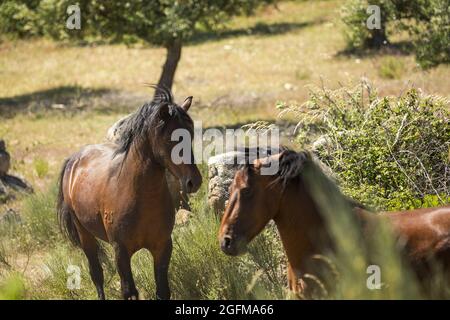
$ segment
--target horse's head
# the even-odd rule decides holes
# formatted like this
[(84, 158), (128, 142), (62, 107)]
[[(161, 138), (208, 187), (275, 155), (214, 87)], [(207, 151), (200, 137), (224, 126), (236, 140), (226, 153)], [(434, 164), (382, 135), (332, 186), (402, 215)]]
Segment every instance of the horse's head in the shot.
[[(255, 160), (252, 164), (246, 165), (236, 172), (229, 191), (230, 197), (223, 216), (219, 232), (219, 240), (221, 248), (226, 254), (237, 255), (245, 251), (247, 245), (255, 236), (259, 234), (268, 222), (272, 219), (276, 219), (281, 213), (286, 194), (296, 197), (305, 165), (313, 163), (311, 156), (307, 151), (297, 152), (284, 148), (282, 152), (265, 158)], [(273, 166), (274, 162), (278, 162), (278, 171), (272, 175), (262, 174), (263, 168)]]
[[(158, 164), (163, 167), (168, 169), (171, 173), (181, 181), (184, 190), (188, 193), (194, 192), (198, 190), (202, 182), (202, 177), (195, 163), (192, 148), (192, 142), (194, 135), (194, 128), (192, 118), (187, 114), (192, 102), (192, 97), (187, 97), (181, 106), (174, 103), (170, 91), (159, 88), (159, 93), (152, 102), (145, 104), (126, 121), (124, 125), (123, 131), (118, 140), (119, 146), (115, 154), (124, 153), (124, 159), (126, 159), (129, 152), (132, 148), (139, 154), (143, 160), (150, 159), (153, 164)], [(175, 150), (179, 152), (172, 152)]]
[(222, 251), (229, 255), (237, 255), (245, 252), (247, 244), (257, 235), (259, 234), (266, 225), (277, 213), (280, 203), (282, 191), (281, 184), (275, 183), (277, 175), (261, 175), (261, 167), (271, 164), (270, 162), (279, 160), (280, 153), (263, 159), (258, 159), (238, 170), (235, 175), (229, 191), (230, 197), (223, 216), (219, 232), (219, 241)]
[(198, 190), (202, 182), (202, 177), (195, 163), (193, 153), (192, 142), (194, 135), (194, 131), (193, 122), (188, 112), (192, 102), (192, 97), (187, 97), (181, 106), (167, 102), (162, 102), (157, 110), (157, 130), (153, 137), (149, 137), (153, 140), (153, 152), (163, 166), (167, 168), (170, 172), (182, 182), (184, 190), (189, 194)]

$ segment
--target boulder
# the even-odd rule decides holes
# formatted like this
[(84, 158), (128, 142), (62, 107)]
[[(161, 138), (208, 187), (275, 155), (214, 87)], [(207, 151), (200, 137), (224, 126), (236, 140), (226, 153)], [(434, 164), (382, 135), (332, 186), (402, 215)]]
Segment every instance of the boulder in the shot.
[(9, 207), (6, 211), (1, 214), (0, 215), (0, 225), (7, 224), (9, 224), (8, 225), (21, 223), (21, 217), (14, 209), (10, 208)]
[(2, 182), (1, 177), (0, 179), (0, 203), (4, 202), (9, 198), (9, 194), (7, 186)]
[(0, 177), (5, 176), (8, 172), (10, 168), (10, 156), (8, 152), (6, 150), (6, 146), (4, 140), (0, 140)]
[(175, 220), (175, 224), (178, 225), (183, 225), (187, 224), (192, 216), (193, 213), (190, 211), (184, 209), (180, 209), (176, 214)]
[(244, 155), (244, 152), (240, 151), (232, 151), (211, 157), (208, 161), (208, 203), (216, 214), (222, 213), (225, 207), (225, 204), (229, 197), (229, 187), (233, 180), (235, 173), (240, 166), (237, 162), (238, 156)]
[[(174, 176), (169, 170), (166, 170), (166, 178), (169, 190), (171, 194), (172, 199), (174, 206), (176, 209), (180, 208), (190, 210), (189, 204), (189, 200), (187, 192), (185, 192), (179, 179)], [(131, 117), (131, 114), (120, 119), (107, 130), (106, 140), (110, 142), (117, 143), (121, 136), (123, 131), (124, 126), (129, 118)]]
[(33, 192), (33, 188), (24, 178), (17, 174), (13, 174), (9, 171), (10, 167), (10, 156), (6, 149), (5, 142), (2, 140), (0, 140), (0, 202), (5, 202), (9, 199), (14, 198), (14, 191), (25, 192)]

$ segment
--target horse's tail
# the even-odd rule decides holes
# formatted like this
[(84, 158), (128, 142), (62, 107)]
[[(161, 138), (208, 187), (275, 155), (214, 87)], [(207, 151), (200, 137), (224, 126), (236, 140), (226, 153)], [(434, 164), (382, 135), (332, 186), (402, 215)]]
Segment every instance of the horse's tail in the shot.
[(74, 222), (74, 212), (64, 200), (63, 187), (63, 182), (66, 169), (70, 161), (70, 158), (64, 162), (59, 178), (59, 189), (57, 199), (57, 218), (61, 232), (76, 246), (80, 247), (80, 238)]

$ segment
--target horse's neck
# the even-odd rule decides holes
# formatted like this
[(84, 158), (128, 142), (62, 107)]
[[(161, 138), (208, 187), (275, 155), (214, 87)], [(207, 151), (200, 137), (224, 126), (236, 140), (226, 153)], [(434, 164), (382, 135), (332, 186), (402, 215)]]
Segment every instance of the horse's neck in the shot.
[(133, 179), (137, 183), (142, 186), (148, 185), (151, 187), (156, 187), (160, 184), (155, 182), (165, 181), (165, 168), (163, 167), (155, 161), (155, 157), (150, 146), (144, 144), (141, 146), (131, 146), (127, 156), (122, 165), (121, 172)]
[(319, 242), (325, 226), (322, 218), (314, 201), (301, 183), (299, 185), (288, 187), (285, 191), (281, 200), (280, 209), (278, 213), (274, 219), (284, 246), (289, 261), (294, 268), (300, 266), (304, 261), (306, 256), (312, 253), (319, 248)]

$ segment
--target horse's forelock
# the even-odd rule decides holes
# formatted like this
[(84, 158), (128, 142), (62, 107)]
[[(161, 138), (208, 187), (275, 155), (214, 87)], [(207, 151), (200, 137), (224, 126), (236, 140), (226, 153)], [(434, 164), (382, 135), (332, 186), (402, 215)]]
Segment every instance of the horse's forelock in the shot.
[(285, 188), (289, 182), (300, 179), (302, 173), (306, 164), (312, 162), (312, 157), (308, 151), (304, 151), (296, 152), (285, 147), (280, 156), (279, 161), (279, 171), (278, 169), (277, 177), (274, 182), (279, 182)]

